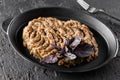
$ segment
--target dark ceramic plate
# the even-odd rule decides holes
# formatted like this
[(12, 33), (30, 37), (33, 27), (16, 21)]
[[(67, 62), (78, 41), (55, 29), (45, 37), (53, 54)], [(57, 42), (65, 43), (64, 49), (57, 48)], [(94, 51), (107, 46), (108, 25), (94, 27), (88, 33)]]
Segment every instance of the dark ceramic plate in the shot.
[[(117, 39), (109, 28), (104, 24), (95, 18), (83, 12), (79, 11), (77, 11), (69, 9), (57, 7), (51, 7), (47, 8), (40, 8), (32, 10), (26, 12), (21, 14), (13, 19), (9, 25), (7, 30), (7, 34), (9, 38), (9, 40), (14, 49), (21, 55), (25, 58), (35, 63), (36, 63), (42, 67), (47, 69), (51, 69), (56, 71), (65, 72), (83, 72), (93, 70), (101, 67), (107, 63), (115, 56), (116, 56), (118, 49), (118, 41)], [(22, 31), (25, 26), (26, 26), (29, 21), (35, 18), (38, 18), (39, 16), (44, 17), (53, 17), (57, 18), (61, 20), (68, 20), (70, 19), (77, 20), (87, 25), (93, 33), (96, 40), (98, 44), (99, 48), (99, 56), (95, 59), (89, 63), (83, 63), (74, 67), (70, 68), (66, 68), (59, 66), (58, 66), (55, 64), (44, 64), (40, 63), (40, 62), (30, 55), (29, 56), (29, 52), (24, 46), (23, 48), (22, 39)]]

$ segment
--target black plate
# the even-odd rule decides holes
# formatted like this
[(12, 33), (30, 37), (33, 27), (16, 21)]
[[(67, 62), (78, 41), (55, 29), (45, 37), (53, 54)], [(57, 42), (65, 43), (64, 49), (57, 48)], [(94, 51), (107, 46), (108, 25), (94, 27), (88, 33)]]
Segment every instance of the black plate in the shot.
[[(63, 8), (56, 7), (52, 7), (50, 8), (42, 8), (31, 10), (27, 12), (21, 14), (12, 20), (10, 24), (8, 29), (8, 33), (9, 39), (11, 43), (12, 44), (14, 49), (21, 55), (25, 58), (42, 66), (43, 68), (50, 69), (57, 71), (66, 72), (83, 72), (93, 70), (98, 68), (104, 65), (110, 61), (116, 54), (118, 49), (118, 45), (117, 47), (118, 42), (117, 42), (116, 38), (109, 28), (104, 24), (95, 18), (89, 15), (79, 11), (79, 12), (74, 10)], [(99, 48), (99, 56), (95, 59), (89, 63), (83, 63), (75, 67), (70, 68), (66, 68), (59, 66), (58, 66), (55, 64), (41, 64), (40, 62), (30, 55), (29, 56), (29, 51), (25, 48), (23, 47), (22, 42), (22, 31), (25, 26), (26, 26), (29, 21), (35, 18), (38, 18), (39, 16), (44, 17), (53, 17), (57, 18), (61, 20), (68, 20), (70, 19), (77, 20), (87, 25), (93, 33), (96, 40), (98, 44)]]

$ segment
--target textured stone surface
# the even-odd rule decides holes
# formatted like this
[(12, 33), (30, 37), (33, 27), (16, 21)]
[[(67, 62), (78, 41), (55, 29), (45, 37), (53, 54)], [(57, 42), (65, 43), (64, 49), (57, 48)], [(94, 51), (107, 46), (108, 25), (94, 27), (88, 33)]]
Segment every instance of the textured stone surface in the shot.
[[(61, 73), (53, 71), (43, 69), (35, 64), (28, 61), (19, 56), (13, 49), (9, 43), (8, 40), (7, 35), (0, 29), (0, 80), (120, 80), (120, 57), (117, 57), (112, 60), (105, 66), (97, 70), (84, 73)], [(2, 22), (6, 19), (10, 17), (14, 17), (19, 14), (23, 12), (34, 8), (50, 6), (60, 6), (75, 9), (79, 10), (81, 9), (79, 5), (74, 1), (76, 0), (0, 0), (0, 27), (2, 26)], [(85, 0), (88, 2), (92, 5), (96, 7), (105, 9), (108, 13), (120, 19), (120, 1), (118, 0), (99, 0), (101, 1), (95, 0)], [(100, 15), (96, 15), (96, 17), (102, 21), (111, 28), (118, 38), (120, 41), (120, 23), (116, 24), (112, 22), (111, 18), (108, 17), (104, 15), (104, 16)]]

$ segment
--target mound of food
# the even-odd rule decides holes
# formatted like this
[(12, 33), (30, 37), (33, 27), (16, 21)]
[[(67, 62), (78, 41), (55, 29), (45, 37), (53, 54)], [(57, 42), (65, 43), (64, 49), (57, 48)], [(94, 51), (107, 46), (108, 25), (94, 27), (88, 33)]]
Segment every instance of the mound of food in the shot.
[(24, 48), (25, 47), (31, 52), (29, 53), (35, 57), (35, 58), (40, 59), (41, 62), (50, 63), (48, 64), (56, 63), (59, 65), (61, 65), (67, 67), (76, 66), (74, 65), (79, 64), (83, 62), (89, 62), (96, 58), (98, 55), (98, 44), (97, 44), (95, 39), (93, 36), (93, 34), (86, 25), (82, 24), (79, 22), (74, 20), (62, 21), (58, 19), (50, 17), (39, 17), (39, 18), (31, 20), (28, 24), (23, 30), (23, 34), (22, 36)]

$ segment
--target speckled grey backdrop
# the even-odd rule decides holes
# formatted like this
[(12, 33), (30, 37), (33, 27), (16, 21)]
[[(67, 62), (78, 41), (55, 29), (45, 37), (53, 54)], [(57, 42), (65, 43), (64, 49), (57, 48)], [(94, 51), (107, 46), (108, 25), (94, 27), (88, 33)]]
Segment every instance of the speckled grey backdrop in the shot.
[[(83, 73), (61, 73), (53, 71), (45, 70), (38, 66), (20, 57), (12, 48), (8, 41), (7, 35), (1, 30), (1, 27), (0, 29), (0, 80), (120, 80), (120, 57), (117, 57), (112, 60), (105, 66), (97, 70), (89, 72)], [(10, 17), (13, 17), (25, 11), (35, 8), (39, 7), (52, 6), (61, 6), (79, 10), (81, 10), (80, 6), (76, 3), (76, 0), (0, 0), (0, 27), (2, 26), (2, 22), (6, 19)], [(88, 2), (92, 5), (96, 7), (104, 9), (110, 14), (120, 19), (120, 0), (85, 0)], [(120, 41), (120, 24), (118, 24), (112, 23), (110, 18), (106, 16), (98, 15), (95, 16), (98, 18), (109, 26), (117, 36)]]

